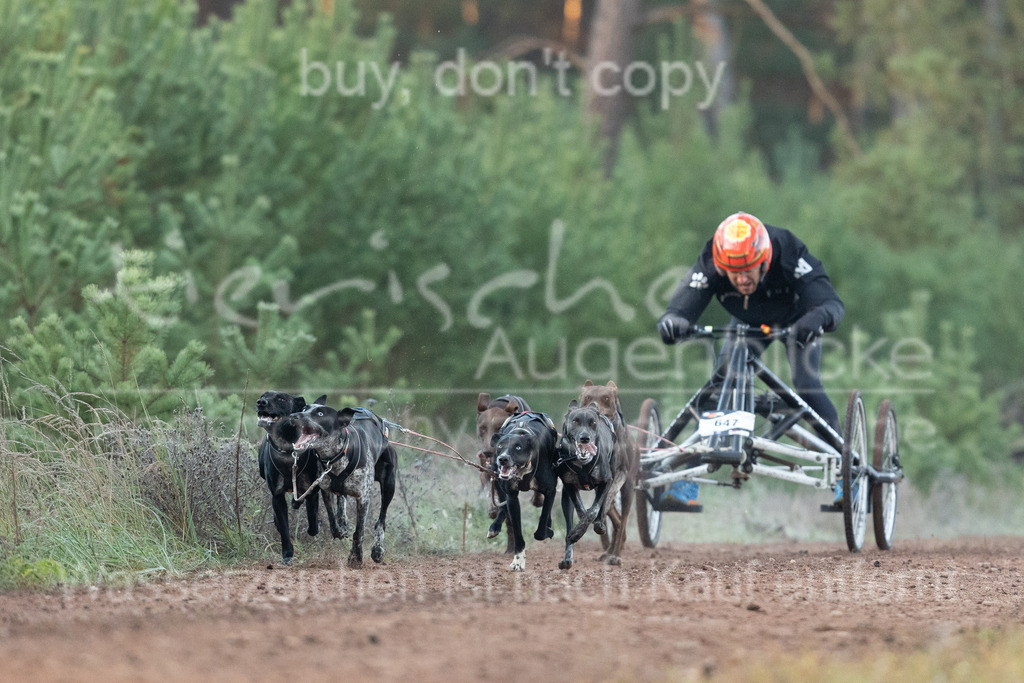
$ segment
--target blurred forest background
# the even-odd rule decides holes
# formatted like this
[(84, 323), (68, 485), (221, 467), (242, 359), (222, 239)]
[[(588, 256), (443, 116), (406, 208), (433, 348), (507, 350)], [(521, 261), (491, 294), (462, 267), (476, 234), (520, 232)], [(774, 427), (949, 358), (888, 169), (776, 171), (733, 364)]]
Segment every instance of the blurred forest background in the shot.
[[(557, 417), (585, 379), (618, 383), (630, 421), (647, 395), (674, 411), (706, 377), (706, 359), (662, 347), (653, 326), (674, 286), (723, 216), (741, 209), (796, 232), (824, 262), (847, 307), (826, 354), (826, 382), (842, 412), (848, 389), (863, 389), (870, 411), (886, 395), (897, 403), (911, 483), (926, 489), (947, 473), (981, 483), (1008, 476), (1018, 482), (1024, 402), (1020, 273), (1024, 227), (1024, 1), (1016, 0), (619, 0), (246, 0), (64, 0), (0, 0), (0, 316), (6, 440), (20, 419), (163, 421), (200, 407), (206, 419), (254, 438), (252, 403), (267, 388), (328, 397), (333, 404), (374, 401), (377, 411), (439, 434), (439, 424), (471, 429), (477, 392), (516, 392)], [(609, 95), (595, 87), (593, 68), (601, 64), (631, 65), (633, 91)], [(4, 522), (21, 533), (16, 503)], [(18, 486), (13, 460), (6, 492)]]

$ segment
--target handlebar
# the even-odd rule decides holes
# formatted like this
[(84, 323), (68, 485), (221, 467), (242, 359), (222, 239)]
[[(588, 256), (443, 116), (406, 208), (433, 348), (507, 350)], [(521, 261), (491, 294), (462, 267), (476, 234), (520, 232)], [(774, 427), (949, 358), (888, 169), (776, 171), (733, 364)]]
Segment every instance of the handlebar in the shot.
[(790, 331), (790, 327), (783, 327), (773, 328), (767, 325), (757, 327), (740, 324), (736, 326), (694, 326), (690, 328), (686, 337), (679, 341), (685, 341), (704, 338), (718, 339), (732, 335), (741, 336), (746, 336), (751, 333), (764, 339), (781, 340), (786, 339)]

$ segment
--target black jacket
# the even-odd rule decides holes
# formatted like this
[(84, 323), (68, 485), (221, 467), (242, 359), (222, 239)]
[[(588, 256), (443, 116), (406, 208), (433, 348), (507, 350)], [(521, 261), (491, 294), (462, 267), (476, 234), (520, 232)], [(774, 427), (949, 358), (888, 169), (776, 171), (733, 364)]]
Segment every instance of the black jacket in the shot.
[(753, 294), (745, 297), (733, 287), (726, 275), (717, 273), (712, 256), (712, 240), (708, 241), (695, 264), (679, 285), (666, 310), (686, 318), (691, 324), (695, 323), (713, 297), (717, 297), (723, 306), (732, 316), (749, 325), (788, 326), (812, 310), (818, 323), (827, 333), (833, 331), (842, 319), (844, 307), (820, 261), (809, 253), (805, 245), (788, 230), (766, 225), (772, 245), (772, 258), (770, 267)]

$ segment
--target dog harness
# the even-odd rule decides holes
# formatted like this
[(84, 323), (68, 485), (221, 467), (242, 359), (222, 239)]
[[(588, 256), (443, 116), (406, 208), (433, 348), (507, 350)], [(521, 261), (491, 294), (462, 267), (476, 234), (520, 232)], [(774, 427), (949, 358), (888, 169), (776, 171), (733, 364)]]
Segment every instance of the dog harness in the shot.
[[(349, 424), (356, 420), (370, 420), (375, 423), (387, 441), (389, 437), (389, 430), (387, 424), (378, 416), (366, 408), (358, 407), (353, 409)], [(349, 446), (349, 426), (343, 427), (343, 447), (340, 453), (328, 459), (318, 457), (319, 461), (327, 472), (332, 464), (348, 454)], [(345, 467), (335, 478), (343, 481), (349, 477), (358, 465), (358, 458), (350, 458)]]
[[(275, 455), (286, 457), (289, 453), (278, 449), (270, 440), (268, 435), (259, 446), (259, 451), (262, 455), (265, 451), (269, 457), (267, 459), (273, 468), (282, 476), (286, 476), (290, 473), (280, 468)], [(310, 455), (309, 451), (304, 451), (301, 456), (297, 455), (292, 450), (291, 455), (293, 462), (293, 469), (304, 467), (307, 462)]]
[(507, 404), (515, 401), (517, 408), (514, 414), (518, 414), (524, 412), (528, 412), (531, 410), (525, 400), (521, 397), (509, 394), (507, 394), (493, 400), (492, 402), (503, 401)]
[(525, 428), (524, 426), (530, 422), (535, 421), (540, 421), (551, 430), (555, 430), (553, 422), (550, 417), (543, 413), (535, 411), (525, 411), (523, 412), (515, 413), (505, 420), (499, 432), (505, 432), (506, 429)]

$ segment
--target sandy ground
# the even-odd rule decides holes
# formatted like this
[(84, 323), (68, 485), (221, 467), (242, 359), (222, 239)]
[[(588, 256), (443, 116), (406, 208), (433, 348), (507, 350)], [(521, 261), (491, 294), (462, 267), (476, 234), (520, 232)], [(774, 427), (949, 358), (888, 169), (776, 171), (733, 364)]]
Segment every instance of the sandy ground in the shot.
[(1019, 626), (1024, 620), (1024, 538), (1002, 536), (898, 541), (893, 551), (846, 552), (845, 543), (671, 544), (649, 551), (631, 539), (621, 567), (607, 567), (597, 561), (598, 545), (586, 538), (578, 547), (576, 567), (566, 572), (556, 569), (562, 548), (558, 540), (528, 545), (526, 572), (510, 573), (507, 556), (494, 552), (442, 557), (390, 558), (357, 571), (332, 562), (260, 565), (123, 588), (88, 588), (0, 595), (0, 680), (260, 680), (317, 675), (339, 680), (673, 680), (722, 675), (766, 653), (825, 651), (837, 657), (936, 647), (961, 633), (990, 626)]

